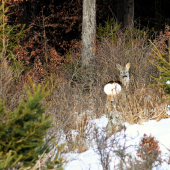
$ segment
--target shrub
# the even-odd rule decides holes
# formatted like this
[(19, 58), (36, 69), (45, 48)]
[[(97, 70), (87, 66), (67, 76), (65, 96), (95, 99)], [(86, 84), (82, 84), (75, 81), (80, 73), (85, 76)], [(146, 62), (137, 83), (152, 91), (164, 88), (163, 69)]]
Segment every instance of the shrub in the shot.
[(14, 26), (12, 26), (9, 24), (8, 17), (10, 14), (8, 14), (9, 8), (12, 6), (5, 7), (5, 5), (6, 1), (2, 1), (2, 4), (0, 6), (0, 18), (1, 22), (0, 31), (0, 42), (1, 58), (4, 57), (6, 57), (11, 60), (15, 60), (16, 59), (14, 54), (13, 53), (14, 48), (16, 48), (19, 43), (20, 43), (19, 38), (21, 38), (24, 36), (25, 30), (24, 31), (25, 24), (22, 28), (19, 33), (17, 33), (17, 29), (21, 26), (20, 25)]
[(36, 88), (30, 78), (31, 89), (27, 84), (26, 88), (27, 96), (28, 97), (27, 101), (22, 100), (18, 105), (18, 107), (13, 111), (6, 111), (5, 109), (4, 102), (0, 101), (0, 146), (0, 169), (6, 168), (10, 168), (14, 166), (19, 167), (23, 165), (26, 166), (33, 166), (39, 158), (38, 156), (44, 153), (49, 153), (48, 145), (48, 141), (44, 141), (47, 130), (51, 127), (50, 115), (46, 116), (45, 111), (47, 105), (44, 106), (41, 102), (49, 93), (49, 91), (45, 91), (47, 84), (43, 87), (39, 84)]
[[(170, 95), (170, 84), (168, 82), (170, 79), (170, 55), (169, 53), (170, 47), (167, 48), (168, 52), (165, 53), (158, 49), (155, 44), (153, 44), (150, 40), (151, 44), (155, 47), (152, 49), (153, 53), (154, 60), (150, 60), (150, 61), (159, 71), (159, 77), (157, 78), (152, 76), (152, 78), (156, 79), (159, 83), (159, 86), (161, 86), (165, 93)], [(153, 84), (154, 86), (158, 86), (158, 84)], [(170, 99), (169, 97), (168, 100)]]

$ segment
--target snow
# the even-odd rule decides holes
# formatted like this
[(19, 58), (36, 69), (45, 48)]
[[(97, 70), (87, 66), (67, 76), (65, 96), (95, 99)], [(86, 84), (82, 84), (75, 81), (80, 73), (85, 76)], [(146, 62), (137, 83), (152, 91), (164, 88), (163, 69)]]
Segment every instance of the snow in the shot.
[[(132, 156), (136, 156), (136, 150), (135, 146), (138, 146), (140, 141), (144, 134), (148, 136), (154, 136), (157, 141), (159, 142), (159, 146), (161, 151), (162, 158), (168, 160), (170, 153), (169, 148), (170, 150), (170, 117), (169, 119), (165, 119), (161, 120), (158, 122), (154, 120), (150, 120), (149, 122), (144, 122), (143, 125), (139, 125), (135, 124), (131, 125), (127, 123), (125, 123), (126, 129), (125, 131), (119, 132), (115, 135), (111, 136), (107, 141), (107, 147), (102, 151), (107, 151), (107, 150), (112, 142), (113, 138), (120, 138), (117, 144), (110, 146), (114, 149), (115, 149), (121, 146), (124, 147), (130, 147), (125, 151), (131, 154)], [(86, 151), (82, 153), (68, 153), (64, 155), (64, 159), (68, 162), (67, 163), (63, 165), (65, 170), (103, 170), (101, 163), (100, 159), (101, 161), (100, 155), (97, 149), (97, 145), (95, 139), (94, 140), (93, 138), (91, 147)], [(104, 137), (104, 131), (102, 135), (102, 130), (106, 127), (108, 120), (105, 116), (103, 116), (99, 119), (91, 120), (90, 119), (89, 124), (93, 124), (93, 128), (94, 128), (97, 127), (101, 134), (101, 138)], [(110, 154), (110, 169), (114, 169), (114, 167), (119, 161), (118, 157), (114, 154)], [(151, 169), (154, 170), (170, 170), (170, 166), (168, 163), (164, 162), (159, 166)], [(122, 138), (126, 135), (126, 139)], [(92, 126), (88, 126), (91, 127), (92, 129)]]
[(166, 83), (166, 84), (170, 84), (170, 80), (169, 79)]

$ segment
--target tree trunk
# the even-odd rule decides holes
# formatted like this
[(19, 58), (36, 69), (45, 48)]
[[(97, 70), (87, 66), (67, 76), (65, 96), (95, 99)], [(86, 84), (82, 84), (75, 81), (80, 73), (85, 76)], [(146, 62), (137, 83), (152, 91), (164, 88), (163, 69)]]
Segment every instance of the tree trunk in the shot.
[(134, 23), (134, 0), (125, 0), (124, 3), (124, 28), (126, 28), (133, 27)]
[(155, 0), (155, 28), (156, 30), (160, 30), (162, 28), (161, 23), (162, 19), (161, 6), (161, 1)]
[(124, 7), (123, 9), (124, 5), (124, 0), (117, 0), (116, 9), (116, 11), (117, 23), (122, 25), (121, 26), (123, 29), (124, 23)]
[(96, 49), (96, 0), (83, 0), (83, 15), (82, 32), (82, 65), (85, 66), (89, 66), (90, 62), (90, 60), (94, 58)]

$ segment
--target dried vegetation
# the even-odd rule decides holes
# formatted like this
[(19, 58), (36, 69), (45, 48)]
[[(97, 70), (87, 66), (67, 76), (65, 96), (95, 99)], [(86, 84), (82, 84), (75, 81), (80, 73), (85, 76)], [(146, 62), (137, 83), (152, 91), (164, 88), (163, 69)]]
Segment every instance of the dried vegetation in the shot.
[[(97, 42), (97, 49), (96, 58), (91, 63), (92, 72), (88, 75), (81, 67), (81, 61), (75, 57), (78, 55), (74, 53), (74, 48), (71, 54), (69, 54), (69, 64), (64, 64), (60, 69), (60, 76), (54, 73), (48, 74), (37, 55), (37, 59), (33, 66), (33, 69), (24, 75), (31, 75), (36, 83), (47, 81), (49, 81), (49, 88), (52, 94), (46, 99), (45, 103), (49, 102), (49, 106), (47, 109), (47, 113), (53, 113), (53, 120), (54, 128), (49, 133), (50, 135), (54, 135), (59, 142), (62, 138), (63, 132), (68, 142), (68, 146), (67, 151), (78, 150), (78, 152), (85, 151), (90, 144), (88, 136), (93, 132), (89, 132), (89, 119), (99, 118), (103, 115), (107, 115), (106, 101), (106, 97), (103, 91), (104, 84), (112, 80), (118, 80), (119, 72), (116, 68), (116, 63), (123, 65), (129, 61), (131, 64), (130, 73), (131, 79), (130, 84), (130, 88), (125, 105), (121, 100), (116, 109), (122, 114), (123, 120), (131, 124), (137, 123), (142, 124), (142, 122), (150, 120), (159, 120), (170, 117), (166, 114), (167, 108), (167, 102), (161, 99), (166, 98), (166, 97), (160, 87), (154, 88), (149, 85), (155, 81), (149, 75), (159, 76), (157, 69), (148, 62), (148, 59), (153, 59), (151, 55), (151, 46), (148, 42), (147, 37), (144, 31), (134, 30), (122, 32), (121, 31), (117, 32), (113, 41), (108, 37)], [(13, 110), (22, 96), (24, 96), (23, 81), (23, 71), (17, 79), (13, 76), (13, 72), (5, 59), (1, 64), (0, 68), (1, 78), (1, 99), (6, 99), (6, 104), (9, 109)], [(76, 132), (76, 136), (72, 135), (72, 131)], [(22, 49), (18, 55), (22, 56)], [(157, 40), (158, 46), (161, 42)]]
[[(154, 59), (151, 54), (151, 46), (148, 41), (148, 36), (146, 32), (134, 29), (126, 31), (116, 31), (113, 38), (107, 37), (97, 41), (96, 53), (96, 57), (91, 63), (90, 70), (87, 72), (81, 68), (80, 54), (81, 46), (81, 42), (71, 39), (69, 43), (71, 51), (66, 56), (62, 55), (62, 50), (66, 50), (68, 43), (61, 38), (54, 37), (55, 27), (59, 28), (59, 25), (49, 25), (56, 16), (52, 15), (44, 19), (42, 16), (33, 22), (34, 30), (28, 32), (29, 37), (29, 41), (23, 42), (23, 46), (19, 46), (13, 51), (19, 61), (23, 61), (23, 69), (18, 77), (15, 77), (14, 71), (6, 59), (1, 61), (0, 70), (0, 98), (6, 101), (6, 106), (11, 110), (15, 109), (18, 102), (24, 95), (24, 84), (27, 80), (29, 74), (36, 84), (49, 81), (49, 88), (51, 95), (42, 102), (46, 103), (49, 102), (49, 106), (46, 111), (46, 114), (53, 113), (53, 129), (47, 133), (50, 135), (54, 135), (57, 143), (63, 139), (63, 133), (68, 141), (65, 152), (74, 151), (83, 152), (88, 149), (91, 143), (89, 136), (95, 132), (90, 131), (89, 119), (99, 118), (103, 115), (107, 115), (106, 101), (106, 97), (103, 91), (104, 85), (111, 80), (119, 80), (119, 72), (116, 68), (116, 62), (124, 66), (127, 62), (131, 62), (130, 74), (131, 78), (129, 91), (127, 95), (126, 105), (120, 100), (117, 109), (121, 114), (124, 121), (133, 124), (137, 123), (142, 124), (142, 122), (150, 120), (159, 120), (170, 117), (167, 114), (167, 105), (166, 96), (160, 87), (154, 88), (149, 84), (156, 82), (150, 76), (159, 77), (159, 72), (155, 67), (149, 63), (149, 59), (153, 61)], [(64, 31), (69, 32), (74, 30), (74, 26), (78, 25), (78, 29), (81, 29), (79, 17), (69, 17), (63, 16), (66, 22), (64, 26), (71, 25)], [(155, 42), (159, 49), (166, 52), (166, 42), (170, 32), (167, 26), (165, 33), (160, 35)], [(35, 32), (38, 26), (42, 29), (39, 33)], [(156, 144), (153, 137), (150, 142)], [(57, 18), (60, 18), (61, 13), (57, 13)], [(142, 157), (142, 150), (137, 153)], [(143, 147), (145, 141), (139, 146)], [(50, 37), (50, 43), (46, 38)], [(55, 20), (56, 24), (61, 21)], [(151, 139), (145, 137), (146, 141)], [(81, 11), (79, 7), (77, 12)], [(57, 52), (56, 48), (60, 49)], [(156, 147), (157, 151), (160, 148)], [(59, 31), (58, 36), (61, 35)]]

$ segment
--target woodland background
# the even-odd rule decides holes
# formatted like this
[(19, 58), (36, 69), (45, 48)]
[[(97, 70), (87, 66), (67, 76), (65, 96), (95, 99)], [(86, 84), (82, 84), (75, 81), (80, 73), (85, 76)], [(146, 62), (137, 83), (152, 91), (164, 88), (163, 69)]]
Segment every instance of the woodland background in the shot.
[[(77, 59), (80, 57), (81, 45), (81, 38), (82, 16), (82, 0), (56, 0), (58, 1), (51, 0), (47, 1), (39, 0), (15, 0), (13, 1), (7, 1), (6, 5), (13, 5), (13, 7), (9, 9), (9, 13), (13, 12), (9, 17), (10, 24), (15, 25), (21, 24), (20, 29), (25, 23), (26, 25), (25, 29), (29, 28), (24, 38), (21, 41), (20, 39), (21, 45), (13, 51), (16, 56), (18, 58), (16, 59), (24, 62), (24, 66), (26, 66), (30, 69), (28, 74), (42, 82), (44, 77), (50, 73), (55, 73), (58, 77), (60, 74), (60, 70), (63, 64), (70, 62), (67, 56), (72, 50), (76, 54), (73, 58)], [(155, 32), (159, 32), (165, 28), (165, 25), (170, 23), (169, 16), (169, 9), (168, 7), (170, 3), (168, 0), (146, 0), (140, 1), (136, 0), (134, 3), (134, 26), (139, 29), (150, 29), (151, 34)], [(96, 16), (97, 26), (104, 26), (104, 23), (109, 19), (113, 18), (113, 21), (121, 23), (119, 19), (122, 14), (123, 16), (123, 10), (117, 10), (117, 5), (122, 1), (116, 0), (96, 0)], [(34, 64), (36, 64), (36, 68), (32, 68)]]
[[(134, 0), (134, 25), (128, 29), (123, 26), (124, 9), (119, 7), (125, 2), (130, 0), (96, 0), (96, 52), (95, 56), (90, 63), (90, 70), (82, 68), (82, 16), (83, 0), (4, 0), (5, 8), (1, 2), (0, 11), (0, 19), (1, 23), (0, 28), (0, 99), (0, 152), (0, 169), (28, 167), (31, 169), (35, 165), (35, 169), (42, 167), (46, 169), (54, 168), (58, 164), (58, 169), (62, 169), (62, 161), (59, 155), (72, 152), (81, 153), (86, 151), (90, 148), (93, 139), (99, 140), (97, 130), (91, 130), (90, 120), (97, 119), (107, 115), (106, 100), (106, 96), (103, 91), (103, 86), (111, 80), (118, 80), (119, 72), (116, 68), (116, 62), (123, 66), (130, 61), (130, 85), (128, 97), (125, 107), (122, 107), (121, 100), (118, 109), (124, 121), (130, 124), (138, 124), (152, 120), (158, 121), (170, 117), (167, 113), (167, 105), (169, 105), (170, 84), (166, 84), (170, 77), (170, 46), (169, 41), (170, 37), (169, 0), (141, 0), (143, 1)], [(156, 161), (155, 152), (157, 157), (159, 155), (158, 148), (158, 142), (153, 141), (154, 137), (147, 137), (148, 142), (141, 144), (142, 148), (141, 154), (145, 153), (146, 147), (144, 146), (149, 146), (149, 153), (146, 158), (150, 157), (150, 153), (153, 154), (153, 159), (146, 165), (142, 164), (146, 161), (134, 162), (134, 165), (139, 169), (144, 166), (145, 169), (152, 168), (152, 163)], [(53, 161), (47, 160), (43, 153), (49, 153), (52, 159), (51, 153), (47, 148), (52, 148), (53, 153), (56, 157)], [(100, 142), (102, 147), (107, 142), (107, 138), (103, 138)], [(103, 153), (99, 146), (99, 153)], [(56, 141), (51, 142), (52, 137)], [(125, 160), (125, 154), (121, 161)], [(107, 166), (108, 162), (103, 159)], [(62, 144), (60, 148), (58, 144)], [(40, 159), (39, 155), (43, 155)], [(118, 141), (115, 136), (115, 141)]]

